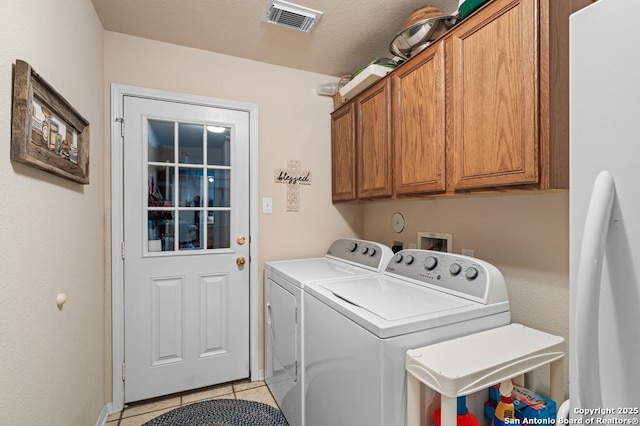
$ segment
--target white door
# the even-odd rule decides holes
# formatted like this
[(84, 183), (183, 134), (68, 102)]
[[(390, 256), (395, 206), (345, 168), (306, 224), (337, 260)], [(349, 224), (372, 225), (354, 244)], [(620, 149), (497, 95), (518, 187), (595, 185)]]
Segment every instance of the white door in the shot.
[(124, 186), (124, 383), (125, 403), (248, 377), (249, 367), (249, 112), (128, 96), (124, 96)]

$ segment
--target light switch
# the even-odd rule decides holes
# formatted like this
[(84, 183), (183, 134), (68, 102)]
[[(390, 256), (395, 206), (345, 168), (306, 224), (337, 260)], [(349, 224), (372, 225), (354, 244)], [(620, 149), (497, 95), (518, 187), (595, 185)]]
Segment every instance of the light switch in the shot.
[(271, 214), (272, 212), (272, 198), (263, 198), (262, 203), (262, 212), (266, 214)]

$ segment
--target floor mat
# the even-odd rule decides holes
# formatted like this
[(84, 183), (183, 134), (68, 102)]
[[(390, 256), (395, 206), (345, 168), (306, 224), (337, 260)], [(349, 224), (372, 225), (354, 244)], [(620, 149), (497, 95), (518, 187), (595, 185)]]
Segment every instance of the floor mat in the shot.
[(288, 426), (287, 421), (279, 410), (267, 404), (254, 401), (227, 399), (219, 399), (200, 402), (177, 408), (147, 422), (144, 426)]

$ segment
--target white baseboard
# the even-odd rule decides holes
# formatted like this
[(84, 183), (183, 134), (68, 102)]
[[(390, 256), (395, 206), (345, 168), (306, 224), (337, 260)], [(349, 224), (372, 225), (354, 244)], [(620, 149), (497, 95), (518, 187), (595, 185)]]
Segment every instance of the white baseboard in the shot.
[(107, 418), (111, 411), (111, 405), (113, 405), (109, 402), (110, 403), (105, 404), (96, 423), (96, 426), (104, 426), (106, 423)]
[(265, 377), (265, 371), (264, 369), (260, 369), (256, 374), (252, 374), (251, 377), (251, 381), (264, 381)]

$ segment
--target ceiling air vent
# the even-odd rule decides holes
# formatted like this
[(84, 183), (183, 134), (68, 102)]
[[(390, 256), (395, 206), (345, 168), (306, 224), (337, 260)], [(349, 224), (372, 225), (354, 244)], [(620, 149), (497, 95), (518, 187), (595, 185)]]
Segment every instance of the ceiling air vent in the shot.
[(270, 0), (267, 4), (262, 21), (289, 28), (305, 32), (310, 32), (322, 15), (322, 12), (301, 6), (281, 0)]

